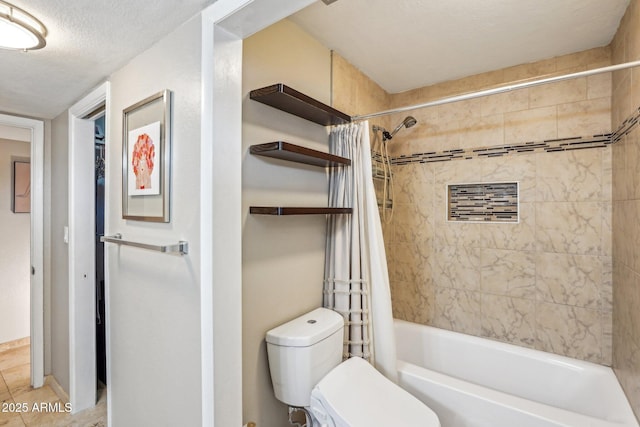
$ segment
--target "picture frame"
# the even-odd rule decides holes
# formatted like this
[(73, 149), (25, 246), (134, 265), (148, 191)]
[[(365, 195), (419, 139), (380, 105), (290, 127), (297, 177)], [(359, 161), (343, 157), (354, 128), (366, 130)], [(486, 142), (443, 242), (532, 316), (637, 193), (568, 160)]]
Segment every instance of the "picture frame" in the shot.
[(31, 197), (31, 174), (30, 159), (12, 159), (12, 166), (11, 171), (12, 175), (11, 196), (12, 194), (11, 205), (11, 209), (13, 213), (30, 213)]
[(170, 222), (171, 170), (171, 157), (172, 135), (171, 128), (172, 106), (172, 91), (163, 90), (123, 110), (122, 193), (122, 219), (153, 222)]

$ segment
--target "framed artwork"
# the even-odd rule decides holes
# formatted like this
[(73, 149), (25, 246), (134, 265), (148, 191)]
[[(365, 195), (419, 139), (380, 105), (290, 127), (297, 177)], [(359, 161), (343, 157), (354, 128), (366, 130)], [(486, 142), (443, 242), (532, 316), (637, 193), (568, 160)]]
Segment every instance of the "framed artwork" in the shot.
[(122, 215), (124, 219), (157, 222), (170, 222), (171, 135), (172, 92), (166, 89), (137, 103), (123, 110), (123, 155), (122, 172), (123, 176), (122, 195)]
[(30, 180), (30, 162), (27, 160), (16, 160), (12, 162), (12, 212), (17, 213), (30, 213), (31, 190), (30, 185), (31, 181)]

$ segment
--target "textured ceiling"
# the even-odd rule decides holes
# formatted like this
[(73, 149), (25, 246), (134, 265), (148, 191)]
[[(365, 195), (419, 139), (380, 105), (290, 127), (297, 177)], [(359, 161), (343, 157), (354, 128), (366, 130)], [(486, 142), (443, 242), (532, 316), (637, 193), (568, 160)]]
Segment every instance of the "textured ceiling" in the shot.
[(327, 6), (318, 1), (290, 18), (327, 47), (337, 52), (375, 81), (388, 92), (395, 93), (476, 74), (610, 44), (630, 0), (351, 0), (341, 0)]
[(65, 110), (113, 72), (215, 0), (93, 0), (9, 0), (15, 5), (34, 15), (44, 23), (48, 30), (47, 45), (44, 49), (27, 53), (0, 49), (0, 112), (43, 118), (53, 118)]

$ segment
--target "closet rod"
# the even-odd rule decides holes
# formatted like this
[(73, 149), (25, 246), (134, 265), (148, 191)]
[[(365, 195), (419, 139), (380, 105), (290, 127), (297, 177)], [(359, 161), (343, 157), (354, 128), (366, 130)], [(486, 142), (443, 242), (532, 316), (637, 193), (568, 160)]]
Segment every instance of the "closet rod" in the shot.
[(396, 108), (374, 113), (356, 116), (352, 116), (352, 121), (364, 120), (377, 117), (424, 108), (430, 107), (497, 94), (503, 93), (511, 91), (555, 82), (584, 77), (609, 72), (640, 66), (640, 60), (584, 71), (557, 76), (508, 85), (500, 87), (443, 98), (436, 100), (414, 105)]

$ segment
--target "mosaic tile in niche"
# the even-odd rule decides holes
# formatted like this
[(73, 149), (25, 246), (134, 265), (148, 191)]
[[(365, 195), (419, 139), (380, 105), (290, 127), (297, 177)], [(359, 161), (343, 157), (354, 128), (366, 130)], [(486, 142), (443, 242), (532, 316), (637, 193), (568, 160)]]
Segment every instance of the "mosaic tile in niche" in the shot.
[(518, 184), (514, 182), (507, 183), (448, 184), (448, 221), (510, 222), (518, 222)]

